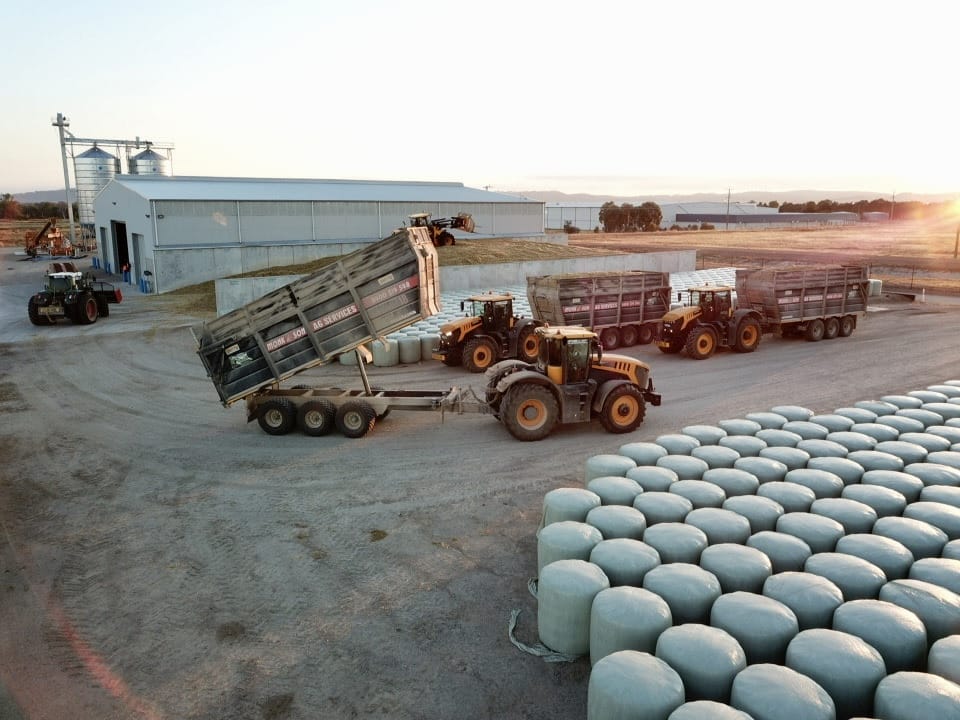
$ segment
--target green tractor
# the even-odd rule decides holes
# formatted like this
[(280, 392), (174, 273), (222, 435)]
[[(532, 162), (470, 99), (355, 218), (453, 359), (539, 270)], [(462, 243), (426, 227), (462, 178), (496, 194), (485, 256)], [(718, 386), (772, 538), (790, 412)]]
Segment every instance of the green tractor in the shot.
[(72, 263), (55, 263), (52, 271), (46, 274), (44, 287), (28, 300), (28, 317), (33, 325), (53, 325), (58, 319), (66, 318), (77, 324), (91, 324), (96, 322), (99, 317), (107, 317), (109, 313), (109, 305), (122, 302), (122, 292), (109, 283), (96, 281), (90, 273), (76, 271)]

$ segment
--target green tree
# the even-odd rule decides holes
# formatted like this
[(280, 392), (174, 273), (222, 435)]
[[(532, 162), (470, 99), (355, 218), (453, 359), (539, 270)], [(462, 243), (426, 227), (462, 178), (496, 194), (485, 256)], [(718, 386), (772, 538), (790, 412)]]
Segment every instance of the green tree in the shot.
[(19, 219), (21, 216), (21, 208), (19, 203), (13, 198), (12, 194), (4, 193), (0, 198), (0, 218), (11, 220)]

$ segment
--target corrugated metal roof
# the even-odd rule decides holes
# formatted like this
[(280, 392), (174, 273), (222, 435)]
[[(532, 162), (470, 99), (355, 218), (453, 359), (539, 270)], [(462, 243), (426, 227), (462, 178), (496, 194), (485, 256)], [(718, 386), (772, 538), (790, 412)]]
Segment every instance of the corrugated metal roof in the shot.
[(118, 175), (110, 180), (149, 200), (232, 200), (255, 201), (355, 201), (498, 203), (542, 203), (515, 196), (466, 187), (462, 183), (446, 182), (382, 181), (319, 179), (271, 179), (180, 176), (152, 176)]

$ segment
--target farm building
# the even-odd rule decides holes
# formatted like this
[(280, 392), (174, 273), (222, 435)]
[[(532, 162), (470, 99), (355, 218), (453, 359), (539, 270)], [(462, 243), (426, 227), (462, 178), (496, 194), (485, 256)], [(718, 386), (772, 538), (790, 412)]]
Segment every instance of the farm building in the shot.
[(322, 257), (345, 254), (383, 238), (406, 223), (410, 214), (426, 212), (437, 218), (452, 217), (462, 212), (471, 213), (476, 224), (476, 237), (542, 237), (544, 233), (543, 202), (471, 188), (458, 183), (184, 177), (157, 175), (117, 175), (109, 180), (94, 200), (95, 225), (101, 262), (106, 272), (116, 272), (129, 265), (132, 279), (149, 278), (152, 292), (164, 292), (205, 281), (270, 267), (303, 263)]

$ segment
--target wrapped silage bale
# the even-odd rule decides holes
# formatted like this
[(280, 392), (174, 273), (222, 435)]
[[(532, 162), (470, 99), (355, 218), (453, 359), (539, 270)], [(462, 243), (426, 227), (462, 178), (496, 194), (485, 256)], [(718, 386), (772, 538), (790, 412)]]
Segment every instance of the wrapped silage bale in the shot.
[(927, 390), (941, 393), (949, 399), (950, 398), (960, 397), (960, 387), (943, 384), (937, 384), (926, 387)]
[(383, 340), (374, 340), (370, 346), (373, 359), (373, 364), (378, 367), (391, 367), (399, 364), (399, 346), (396, 340), (386, 338)]
[[(901, 459), (905, 465), (915, 463), (924, 462), (929, 452), (927, 449), (920, 445), (899, 439), (894, 441), (889, 441), (879, 442), (874, 449), (875, 451), (888, 453)], [(902, 433), (900, 437), (902, 438), (906, 435), (910, 435), (915, 433)]]
[(891, 538), (903, 544), (913, 555), (915, 560), (927, 557), (938, 557), (948, 539), (947, 535), (941, 530), (923, 521), (904, 517), (884, 517), (877, 520), (872, 531), (873, 534)]
[(930, 485), (924, 487), (920, 494), (920, 500), (923, 501), (943, 503), (960, 509), (960, 487), (943, 485)]
[(690, 455), (667, 455), (657, 460), (656, 466), (667, 468), (673, 470), (677, 475), (680, 481), (687, 480), (699, 480), (702, 476), (709, 468), (708, 464), (704, 461)]
[(727, 436), (727, 432), (719, 427), (711, 425), (695, 424), (682, 428), (682, 433), (693, 437), (698, 440), (701, 446), (717, 445), (722, 438)]
[(885, 487), (860, 484), (852, 484), (844, 487), (841, 497), (863, 503), (871, 507), (878, 517), (895, 516), (901, 515), (907, 504), (906, 499), (901, 493)]
[(791, 405), (780, 405), (771, 408), (770, 412), (783, 417), (788, 421), (806, 421), (815, 414), (812, 410), (801, 406)]
[(692, 449), (691, 456), (702, 460), (707, 463), (709, 469), (726, 468), (733, 468), (736, 461), (740, 458), (740, 454), (731, 448), (715, 445), (717, 446), (702, 446)]
[(769, 445), (762, 439), (755, 436), (749, 436), (742, 435), (738, 436), (728, 436), (721, 438), (718, 444), (722, 447), (729, 448), (737, 452), (739, 456), (743, 457), (750, 456), (759, 456), (760, 451)]
[(827, 440), (845, 447), (848, 452), (859, 450), (870, 450), (875, 448), (879, 440), (872, 436), (861, 432), (847, 431), (840, 431), (828, 433)]
[(661, 435), (656, 438), (655, 443), (662, 446), (671, 455), (689, 455), (694, 447), (698, 447), (700, 444), (699, 440), (689, 435), (685, 435), (680, 433), (669, 433)]
[(795, 433), (805, 440), (812, 439), (825, 439), (830, 431), (826, 426), (809, 421), (789, 421), (780, 428), (786, 431)]
[(878, 567), (883, 573), (887, 580), (899, 579), (907, 577), (914, 562), (914, 557), (908, 548), (898, 541), (887, 537), (870, 533), (855, 533), (846, 535), (837, 542), (836, 552), (858, 557)]
[(807, 512), (816, 498), (815, 493), (808, 487), (794, 483), (788, 483), (783, 481), (763, 483), (757, 490), (758, 496), (770, 499), (781, 505), (786, 513), (799, 512)]
[(960, 443), (960, 427), (943, 424), (945, 425), (932, 426), (928, 427), (924, 430), (924, 434), (942, 437), (950, 442), (951, 444)]
[(792, 571), (801, 572), (806, 560), (812, 553), (808, 545), (802, 540), (794, 536), (770, 530), (755, 532), (747, 541), (746, 545), (761, 551), (770, 559), (774, 574), (781, 574)]
[(948, 400), (948, 396), (940, 392), (928, 390), (915, 390), (907, 392), (908, 396), (916, 398), (920, 400), (924, 403), (945, 402)]
[(944, 503), (920, 500), (907, 506), (903, 514), (904, 517), (922, 521), (934, 526), (946, 533), (948, 540), (955, 540), (960, 539), (960, 509)]
[(797, 618), (798, 626), (801, 631), (813, 628), (829, 628), (835, 611), (844, 601), (842, 591), (828, 578), (806, 572), (788, 571), (772, 575), (766, 580), (761, 593), (788, 606)]
[(897, 415), (917, 421), (925, 428), (929, 426), (934, 426), (943, 424), (945, 418), (942, 414), (929, 409), (934, 404), (928, 404), (923, 407), (918, 409), (906, 409), (897, 411)]
[(596, 494), (584, 488), (571, 488), (563, 487), (549, 491), (545, 494), (543, 504), (543, 526), (562, 521), (570, 521), (583, 522), (590, 510), (602, 504), (601, 498)]
[(538, 630), (541, 643), (556, 652), (574, 655), (584, 655), (589, 652), (590, 630), (590, 615), (594, 597), (609, 586), (609, 580), (598, 566), (583, 560), (560, 560), (546, 565), (539, 574), (538, 591)]
[(865, 471), (860, 482), (865, 485), (883, 487), (893, 490), (903, 495), (907, 502), (917, 501), (924, 486), (922, 480), (914, 475), (901, 471), (877, 470)]
[(781, 505), (772, 499), (756, 495), (735, 495), (724, 501), (722, 508), (734, 512), (747, 520), (752, 534), (767, 530), (771, 531), (775, 530), (777, 520), (785, 511)]
[(791, 640), (786, 653), (786, 666), (812, 679), (828, 693), (834, 702), (838, 718), (848, 718), (855, 715), (868, 715), (873, 712), (874, 694), (879, 683), (886, 675), (885, 663), (879, 652), (857, 636), (830, 629), (816, 628), (803, 631)]
[(725, 704), (707, 700), (698, 700), (684, 703), (670, 714), (667, 720), (753, 720), (750, 715)]
[(941, 558), (925, 558), (917, 561), (910, 567), (909, 578), (926, 582), (942, 587), (960, 595), (960, 560), (939, 557)]
[(591, 525), (600, 531), (604, 539), (623, 538), (642, 540), (646, 529), (646, 520), (644, 515), (632, 506), (618, 505), (603, 505), (590, 511), (584, 523)]
[(960, 452), (952, 450), (947, 451), (940, 451), (929, 453), (925, 462), (949, 466), (955, 469), (960, 469)]
[(890, 602), (913, 612), (920, 618), (926, 628), (928, 644), (943, 638), (960, 633), (960, 596), (949, 590), (925, 581), (909, 579), (901, 579), (888, 582), (880, 590), (879, 599)]
[(907, 412), (917, 412), (913, 411), (898, 410), (897, 414), (879, 417), (875, 423), (891, 427), (899, 432), (897, 434), (908, 432), (922, 432), (925, 426), (923, 422), (918, 419), (905, 415), (901, 414)]
[(874, 706), (876, 715), (884, 720), (915, 720), (919, 718), (935, 718), (939, 720), (957, 720), (960, 716), (960, 686), (937, 675), (925, 673), (903, 671), (886, 676), (879, 684), (875, 694)]
[[(942, 485), (956, 487), (960, 486), (960, 469), (930, 461), (920, 463), (913, 463), (904, 467), (903, 472), (919, 479), (923, 486)], [(937, 452), (928, 454), (928, 458)]]
[(637, 483), (642, 489), (645, 492), (657, 491), (666, 492), (671, 484), (679, 479), (678, 475), (672, 469), (653, 466), (639, 466), (627, 471), (626, 476)]
[(670, 606), (673, 619), (676, 625), (687, 623), (708, 623), (712, 606), (722, 593), (719, 581), (713, 574), (694, 564), (688, 563), (661, 564), (649, 571), (644, 578), (643, 587), (661, 597)]
[(545, 526), (537, 533), (538, 575), (545, 566), (559, 560), (574, 559), (587, 561), (594, 546), (604, 539), (601, 532), (591, 525), (582, 522), (570, 521), (560, 521)]
[(650, 491), (640, 494), (635, 498), (634, 507), (643, 514), (646, 519), (648, 528), (658, 524), (672, 522), (682, 522), (688, 513), (694, 509), (691, 501), (685, 497), (669, 492)]
[(590, 618), (590, 663), (595, 666), (602, 658), (622, 650), (633, 650), (653, 654), (657, 646), (657, 642), (662, 633), (672, 626), (672, 617), (670, 609), (666, 602), (656, 594), (638, 587), (622, 586), (602, 590), (594, 597)]
[(896, 405), (898, 409), (911, 408), (918, 408), (922, 406), (924, 401), (917, 397), (906, 395), (901, 395), (895, 394), (881, 397), (881, 401), (887, 402), (891, 404)]
[(950, 637), (941, 639), (934, 643), (929, 651), (927, 669), (929, 673), (937, 675), (960, 685), (960, 635), (955, 635)]
[(688, 700), (705, 700), (725, 703), (729, 701), (733, 680), (747, 665), (745, 653), (737, 640), (724, 630), (706, 625), (690, 623), (671, 627), (663, 632), (658, 639), (656, 647), (656, 656), (664, 661), (681, 676)]
[(635, 480), (621, 476), (600, 476), (588, 481), (586, 489), (598, 495), (603, 505), (621, 505), (632, 506), (634, 500), (643, 490)]
[(593, 667), (588, 684), (587, 709), (587, 720), (626, 720), (630, 718), (643, 718), (647, 720), (667, 720), (671, 712), (683, 704), (685, 693), (681, 678), (668, 664), (650, 654), (629, 650), (623, 650), (604, 657)]
[(716, 485), (722, 490), (727, 498), (743, 495), (754, 495), (761, 484), (756, 476), (744, 470), (730, 467), (731, 468), (712, 468), (704, 473), (702, 481)]
[(657, 550), (642, 541), (626, 538), (615, 538), (602, 541), (592, 548), (589, 558), (590, 562), (600, 567), (608, 578), (611, 586), (629, 586), (640, 587), (647, 572), (660, 565), (661, 561)]
[(806, 439), (799, 442), (796, 447), (809, 455), (811, 460), (819, 458), (845, 458), (849, 451), (847, 448), (840, 444), (826, 439)]
[(888, 673), (923, 668), (928, 646), (926, 628), (918, 616), (910, 610), (884, 600), (855, 600), (841, 604), (833, 613), (832, 628), (859, 637), (877, 650), (883, 658)]
[(768, 447), (795, 447), (803, 438), (799, 435), (795, 433), (780, 429), (763, 429), (757, 433), (755, 437), (764, 441)]
[(585, 473), (584, 482), (587, 483), (595, 477), (608, 476), (625, 476), (630, 469), (637, 467), (637, 463), (630, 458), (623, 455), (615, 454), (599, 454), (587, 458), (585, 465)]
[(879, 417), (881, 417), (894, 414), (898, 408), (897, 406), (887, 402), (871, 400), (855, 402), (854, 407), (870, 411)]
[(807, 421), (824, 427), (830, 432), (848, 431), (856, 421), (844, 415), (833, 413), (826, 413), (813, 416)]
[(811, 457), (807, 464), (807, 469), (827, 471), (836, 475), (842, 480), (844, 486), (848, 486), (859, 483), (865, 470), (859, 464), (844, 457)]
[(887, 581), (884, 572), (874, 564), (857, 556), (836, 552), (827, 552), (812, 554), (803, 567), (805, 572), (825, 577), (839, 587), (846, 601), (862, 599), (876, 599), (881, 589)]
[(696, 508), (686, 515), (684, 523), (692, 525), (702, 530), (707, 537), (709, 545), (716, 545), (722, 543), (731, 543), (744, 544), (751, 534), (750, 522), (744, 517), (732, 511), (713, 507)]
[(747, 713), (755, 720), (837, 720), (835, 706), (829, 694), (812, 679), (785, 666), (767, 663), (749, 666), (738, 674), (734, 680), (731, 695), (731, 705)]
[(813, 553), (833, 552), (837, 542), (844, 534), (843, 526), (836, 521), (826, 517), (807, 512), (789, 512), (781, 516), (777, 523), (776, 531), (789, 534), (798, 537), (807, 543)]
[(786, 464), (772, 458), (760, 457), (751, 457), (742, 457), (734, 463), (734, 467), (752, 474), (757, 478), (761, 485), (769, 482), (778, 481), (782, 481), (788, 470)]
[(810, 458), (808, 453), (795, 447), (774, 447), (768, 447), (760, 451), (760, 457), (775, 460), (785, 465), (790, 470), (800, 469), (805, 467)]
[(848, 454), (847, 458), (861, 465), (865, 471), (879, 470), (898, 471), (902, 471), (905, 465), (904, 461), (900, 458), (889, 453), (881, 452), (874, 450), (864, 450), (862, 451), (853, 451)]
[(721, 595), (713, 604), (710, 615), (710, 625), (725, 630), (739, 642), (747, 657), (748, 664), (767, 663), (783, 663), (787, 645), (799, 631), (796, 615), (788, 606), (770, 597), (741, 591)]
[(953, 559), (960, 559), (960, 541), (950, 541), (943, 546), (941, 557)]
[(925, 432), (901, 433), (898, 439), (902, 442), (908, 442), (923, 447), (928, 453), (938, 451), (949, 450), (951, 445), (951, 441), (942, 436), (924, 431)]
[(644, 542), (656, 549), (660, 555), (662, 563), (698, 563), (701, 554), (708, 544), (706, 535), (700, 529), (693, 526), (675, 522), (658, 523), (648, 528), (644, 534)]
[(702, 480), (687, 479), (682, 479), (670, 485), (668, 492), (687, 498), (692, 504), (694, 509), (708, 507), (720, 508), (727, 497), (720, 486)]
[(801, 485), (813, 491), (817, 499), (830, 498), (839, 498), (844, 487), (844, 482), (839, 476), (828, 471), (812, 469), (804, 467), (789, 471), (784, 478), (785, 482)]
[(625, 456), (633, 460), (637, 466), (652, 466), (656, 464), (657, 459), (668, 454), (668, 450), (661, 445), (649, 442), (633, 442), (621, 445), (618, 450), (618, 454)]
[(432, 332), (425, 332), (420, 335), (420, 351), (421, 359), (426, 360), (432, 360), (432, 353), (438, 348), (440, 337), (439, 333), (430, 331)]
[(397, 339), (399, 362), (403, 364), (410, 364), (419, 363), (421, 359), (421, 346), (419, 334), (415, 336), (407, 336)]
[(762, 412), (751, 412), (746, 414), (745, 419), (758, 423), (762, 429), (780, 429), (788, 420), (788, 418), (778, 413), (760, 411)]
[(847, 406), (834, 409), (834, 414), (839, 415), (850, 419), (855, 423), (866, 423), (873, 422), (878, 417), (876, 413), (866, 409), (854, 407), (848, 407)]
[(842, 498), (824, 498), (815, 500), (810, 509), (811, 513), (824, 516), (837, 521), (843, 526), (845, 534), (858, 533), (869, 533), (878, 518), (877, 513), (869, 506), (851, 499), (847, 499)]
[(719, 421), (718, 426), (724, 430), (728, 436), (753, 436), (764, 427), (758, 422), (742, 418), (733, 418)]
[(755, 548), (735, 543), (722, 543), (707, 547), (702, 553), (700, 559), (700, 566), (716, 576), (724, 593), (742, 591), (760, 594), (764, 583), (773, 573), (772, 563), (765, 553)]

